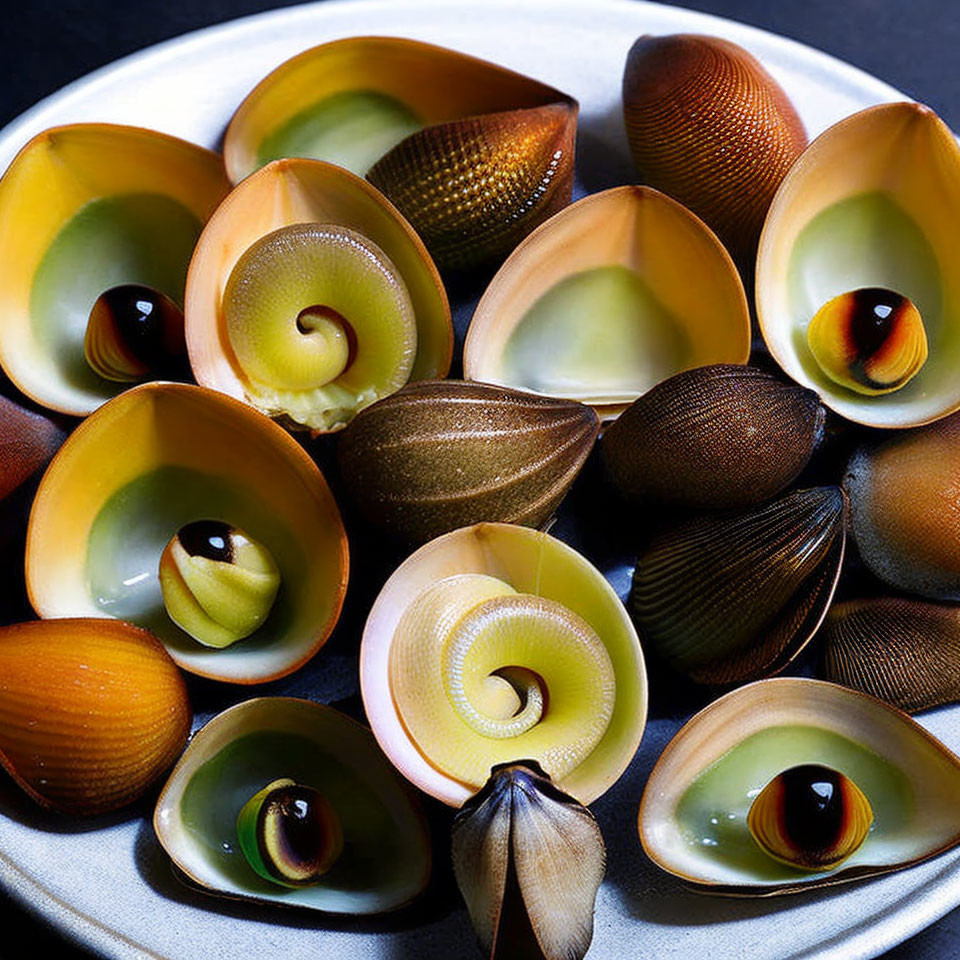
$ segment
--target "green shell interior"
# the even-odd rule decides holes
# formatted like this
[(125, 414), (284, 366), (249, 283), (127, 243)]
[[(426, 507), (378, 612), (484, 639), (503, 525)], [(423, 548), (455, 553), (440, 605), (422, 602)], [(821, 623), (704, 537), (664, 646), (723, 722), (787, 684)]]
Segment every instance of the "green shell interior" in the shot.
[(137, 193), (96, 199), (85, 205), (60, 229), (38, 266), (31, 286), (30, 311), (35, 336), (42, 350), (52, 358), (64, 381), (73, 388), (108, 398), (124, 389), (124, 385), (101, 379), (86, 363), (83, 344), (89, 313), (98, 296), (108, 288), (129, 282), (149, 285), (182, 305), (188, 264), (203, 225), (184, 205), (169, 197), (152, 193)]
[(87, 545), (86, 570), (91, 597), (106, 615), (128, 620), (155, 632), (173, 650), (217, 656), (217, 649), (205, 648), (178, 627), (166, 613), (158, 580), (159, 559), (168, 541), (184, 524), (197, 519), (215, 519), (241, 528), (267, 547), (280, 570), (281, 584), (277, 599), (266, 621), (253, 635), (233, 645), (232, 649), (260, 648), (289, 633), (302, 598), (311, 586), (304, 581), (308, 566), (301, 548), (290, 530), (273, 516), (258, 496), (225, 478), (181, 466), (164, 466), (142, 475), (115, 492), (103, 505), (93, 523)]
[(691, 363), (692, 347), (680, 321), (657, 298), (638, 273), (621, 265), (591, 268), (565, 277), (544, 293), (523, 315), (504, 346), (502, 366), (503, 381), (513, 387), (572, 399), (629, 400)]
[(257, 152), (258, 168), (280, 158), (300, 157), (324, 160), (341, 166), (362, 177), (383, 155), (408, 136), (420, 130), (423, 124), (413, 111), (399, 100), (377, 91), (355, 90), (339, 92), (310, 105), (287, 120), (264, 138)]
[[(901, 405), (906, 398), (922, 396), (939, 378), (952, 374), (960, 360), (960, 337), (947, 335), (954, 324), (945, 323), (943, 279), (935, 252), (918, 223), (888, 195), (877, 191), (856, 195), (826, 208), (810, 221), (799, 234), (791, 253), (788, 270), (788, 302), (793, 324), (791, 334), (794, 351), (806, 375), (822, 393), (867, 402), (873, 405)], [(822, 305), (837, 295), (864, 287), (882, 287), (911, 298), (921, 314), (929, 346), (929, 358), (914, 380), (893, 393), (865, 398), (829, 379), (820, 367), (807, 345), (807, 326)]]
[[(399, 822), (395, 798), (383, 798), (359, 772), (364, 758), (355, 756), (356, 767), (346, 765), (333, 750), (327, 751), (316, 740), (287, 731), (257, 731), (237, 738), (204, 763), (191, 776), (181, 797), (180, 811), (185, 829), (198, 850), (233, 889), (257, 897), (267, 897), (335, 912), (373, 909), (385, 890), (404, 888), (416, 871), (412, 865), (423, 862), (422, 836), (406, 822)], [(343, 851), (332, 867), (316, 884), (296, 889), (270, 883), (254, 872), (241, 851), (236, 832), (236, 819), (246, 801), (269, 783), (283, 776), (321, 791), (337, 812), (343, 833)]]
[(767, 783), (785, 769), (804, 763), (819, 763), (841, 771), (863, 791), (872, 806), (875, 819), (862, 846), (842, 867), (863, 863), (885, 862), (885, 857), (876, 853), (878, 846), (908, 836), (914, 811), (914, 792), (909, 780), (900, 770), (870, 750), (833, 731), (812, 726), (786, 725), (764, 729), (744, 739), (700, 774), (683, 793), (676, 809), (676, 820), (692, 858), (708, 862), (707, 871), (719, 867), (738, 873), (740, 883), (775, 884), (825, 876), (792, 868), (771, 858), (756, 844), (747, 826), (747, 814), (752, 802)]

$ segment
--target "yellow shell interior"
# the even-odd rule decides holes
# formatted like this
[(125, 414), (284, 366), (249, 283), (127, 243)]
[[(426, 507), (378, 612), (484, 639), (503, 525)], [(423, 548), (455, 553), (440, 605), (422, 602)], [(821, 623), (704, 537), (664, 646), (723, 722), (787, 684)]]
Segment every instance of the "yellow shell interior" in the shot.
[(229, 176), (235, 184), (266, 163), (285, 157), (307, 157), (333, 162), (363, 177), (372, 165), (401, 140), (425, 126), (498, 111), (537, 106), (569, 99), (550, 87), (503, 68), (451, 50), (408, 39), (385, 37), (353, 37), (317, 46), (285, 62), (260, 82), (243, 102), (232, 119), (224, 141), (224, 157)]
[(85, 415), (125, 387), (96, 375), (84, 358), (84, 340), (90, 309), (103, 290), (124, 283), (144, 283), (182, 304), (188, 263), (203, 225), (229, 188), (217, 155), (196, 146), (152, 131), (101, 124), (81, 124), (44, 131), (23, 148), (0, 182), (0, 307), (4, 320), (0, 327), (0, 365), (23, 392), (45, 406), (76, 415)]
[[(950, 131), (930, 109), (914, 103), (893, 103), (866, 109), (831, 127), (810, 145), (785, 178), (768, 213), (757, 259), (756, 296), (759, 325), (771, 353), (792, 378), (818, 392), (826, 406), (856, 422), (879, 427), (905, 427), (932, 421), (960, 407), (960, 380), (955, 376), (960, 357), (960, 256), (954, 229), (960, 210), (960, 151)], [(836, 382), (821, 369), (808, 345), (807, 326), (824, 304), (843, 293), (865, 287), (884, 287), (911, 299), (922, 317), (928, 343), (928, 358), (912, 380), (895, 392), (866, 396)]]
[[(317, 468), (283, 429), (234, 401), (206, 389), (184, 385), (147, 384), (113, 399), (75, 431), (43, 476), (28, 528), (26, 576), (30, 600), (41, 617), (92, 616), (124, 618), (154, 631), (180, 666), (194, 673), (240, 683), (257, 682), (289, 673), (314, 654), (332, 630), (342, 604), (347, 574), (347, 542), (334, 500)], [(166, 544), (186, 523), (201, 519), (219, 520), (245, 530), (268, 550), (279, 569), (281, 588), (266, 621), (251, 636), (221, 650), (201, 645), (177, 626), (165, 610), (159, 579), (159, 563)]]
[[(263, 384), (261, 366), (252, 367), (244, 355), (252, 335), (248, 333), (240, 340), (228, 321), (226, 297), (234, 270), (250, 249), (278, 230), (300, 224), (330, 224), (356, 232), (385, 254), (407, 291), (416, 329), (400, 339), (409, 349), (415, 344), (415, 357), (403, 361), (411, 380), (444, 376), (449, 368), (453, 341), (449, 305), (434, 264), (410, 226), (373, 187), (339, 167), (313, 160), (285, 160), (270, 164), (238, 185), (214, 214), (200, 238), (188, 275), (185, 311), (187, 348), (198, 382), (248, 402), (271, 415), (283, 414), (320, 432), (343, 426), (354, 411), (392, 389), (379, 382), (385, 378), (376, 335), (358, 337), (356, 359), (321, 389), (320, 407), (298, 408), (300, 392), (289, 390), (290, 384)], [(303, 302), (298, 309), (305, 310), (319, 304)], [(397, 350), (386, 350), (387, 355), (394, 358)], [(372, 382), (362, 381), (365, 371)]]
[(587, 804), (605, 791), (622, 773), (639, 743), (646, 717), (646, 674), (636, 633), (615, 593), (600, 573), (571, 548), (541, 532), (513, 525), (488, 523), (460, 529), (435, 540), (418, 550), (391, 576), (370, 612), (361, 647), (361, 688), (368, 717), (382, 749), (411, 781), (448, 804), (460, 805), (486, 781), (492, 763), (538, 757), (561, 788)]
[[(960, 760), (907, 716), (873, 698), (833, 684), (802, 678), (773, 678), (746, 685), (717, 700), (691, 719), (664, 750), (646, 785), (639, 813), (639, 833), (645, 851), (660, 867), (688, 881), (723, 892), (742, 894), (770, 894), (892, 870), (932, 856), (960, 842), (954, 798), (960, 785)], [(875, 819), (862, 844), (837, 869), (806, 871), (779, 861), (762, 851), (751, 836), (747, 821), (752, 802), (775, 776), (789, 767), (810, 763), (831, 767), (853, 780), (870, 802)]]
[(749, 315), (741, 280), (727, 252), (703, 223), (676, 202), (648, 187), (619, 187), (582, 199), (544, 223), (515, 250), (494, 278), (474, 312), (464, 348), (464, 371), (468, 378), (588, 403), (604, 416), (614, 416), (656, 383), (682, 370), (711, 363), (744, 363), (749, 353)]

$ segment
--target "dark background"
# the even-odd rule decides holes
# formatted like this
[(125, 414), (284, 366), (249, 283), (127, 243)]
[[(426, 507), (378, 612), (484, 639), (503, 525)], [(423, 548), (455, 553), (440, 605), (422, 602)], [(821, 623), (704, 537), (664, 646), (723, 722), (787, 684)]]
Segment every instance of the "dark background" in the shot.
[[(957, 53), (960, 48), (960, 5), (951, 0), (736, 0), (697, 0), (672, 4), (728, 17), (796, 39), (839, 57), (875, 75), (935, 109), (953, 129), (960, 129), (960, 89)], [(33, 0), (29, 7), (18, 3), (14, 14), (5, 14), (0, 49), (0, 128), (28, 107), (71, 81), (122, 56), (182, 33), (248, 14), (294, 4), (276, 0), (166, 0), (156, 3), (109, 0)], [(66, 946), (55, 934), (46, 931), (0, 892), (0, 959), (5, 960), (42, 950), (64, 960), (83, 960), (88, 954)], [(886, 955), (886, 960), (955, 960), (960, 954), (960, 909)]]

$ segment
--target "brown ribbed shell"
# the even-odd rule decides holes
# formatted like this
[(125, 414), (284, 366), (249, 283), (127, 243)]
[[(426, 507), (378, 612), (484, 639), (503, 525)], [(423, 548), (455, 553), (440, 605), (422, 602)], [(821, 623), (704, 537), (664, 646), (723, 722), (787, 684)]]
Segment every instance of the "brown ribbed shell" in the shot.
[(823, 639), (822, 675), (827, 679), (870, 694), (910, 713), (960, 700), (960, 607), (922, 602), (901, 598), (877, 598), (841, 603), (830, 609), (819, 636)]
[(812, 637), (827, 610), (838, 579), (844, 551), (844, 496), (838, 487), (824, 487), (796, 491), (751, 511), (697, 517), (655, 537), (638, 558), (628, 606), (642, 638), (667, 664), (699, 683), (722, 684), (746, 682), (782, 670)]
[(502, 521), (537, 527), (544, 522), (559, 504), (589, 454), (600, 428), (597, 416), (589, 407), (573, 401), (556, 400), (475, 382), (443, 380), (417, 382), (363, 410), (340, 436), (338, 451), (341, 474), (361, 511), (371, 524), (410, 541), (423, 542), (448, 531), (480, 521)]
[(575, 136), (577, 109), (572, 103), (558, 103), (540, 107), (501, 112), (431, 126), (405, 139), (372, 167), (366, 178), (393, 202), (418, 233), (441, 269), (458, 271), (504, 258), (530, 231), (570, 202), (573, 184)]
[(0, 763), (38, 803), (66, 813), (91, 815), (118, 809), (133, 801), (172, 764), (185, 745), (190, 728), (191, 712), (183, 677), (159, 641), (148, 632), (122, 621), (90, 618), (33, 621), (0, 629)]
[(48, 416), (28, 410), (8, 398), (0, 396), (0, 501), (7, 496), (51, 458), (66, 437), (66, 431)]
[(642, 180), (676, 198), (704, 220), (742, 264), (753, 259), (765, 215), (775, 192), (788, 169), (806, 146), (807, 138), (797, 112), (782, 89), (753, 56), (736, 44), (710, 36), (675, 35), (662, 37), (640, 36), (628, 54), (623, 83), (624, 116), (631, 149)]
[(850, 500), (851, 530), (864, 561), (879, 578), (900, 589), (939, 600), (960, 600), (960, 418), (960, 414), (954, 414), (927, 426), (895, 433), (876, 444), (867, 444), (857, 450), (851, 459), (843, 483)]
[(696, 509), (750, 506), (771, 498), (792, 482), (805, 466), (822, 435), (826, 413), (815, 392), (752, 367), (725, 364), (696, 368), (668, 378), (634, 402), (603, 434), (601, 452), (608, 475), (621, 494), (631, 500), (665, 502)]

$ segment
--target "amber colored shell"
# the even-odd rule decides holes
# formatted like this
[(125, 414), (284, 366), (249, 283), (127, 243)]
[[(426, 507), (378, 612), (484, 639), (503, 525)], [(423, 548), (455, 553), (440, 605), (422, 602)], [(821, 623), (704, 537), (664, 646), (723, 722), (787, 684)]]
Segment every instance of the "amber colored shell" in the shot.
[(749, 507), (772, 497), (789, 484), (805, 466), (822, 435), (825, 412), (815, 393), (753, 367), (719, 364), (684, 371), (664, 381), (634, 402), (605, 432), (601, 446), (603, 461), (613, 484), (628, 500), (659, 501), (695, 508)]
[(50, 417), (27, 409), (6, 397), (0, 396), (0, 501), (7, 496), (51, 458), (66, 437), (66, 431)]
[(654, 650), (668, 665), (699, 683), (714, 684), (740, 683), (779, 672), (797, 656), (822, 622), (838, 580), (844, 551), (844, 496), (836, 486), (796, 491), (750, 511), (699, 516), (657, 535), (638, 558), (628, 605), (644, 646)]
[(568, 102), (534, 108), (495, 113), (429, 127), (405, 139), (373, 166), (366, 178), (385, 194), (415, 228), (442, 269), (464, 269), (506, 256), (528, 233), (570, 202), (573, 184), (577, 107)]
[(448, 531), (484, 520), (539, 526), (552, 514), (586, 460), (600, 428), (598, 418), (590, 407), (571, 401), (556, 400), (475, 382), (437, 380), (415, 383), (363, 410), (341, 435), (338, 449), (340, 469), (356, 502), (370, 523), (413, 542), (423, 542)]
[(893, 435), (878, 444), (862, 446), (851, 459), (843, 482), (850, 500), (851, 530), (865, 562), (878, 577), (898, 588), (935, 599), (960, 600), (960, 512), (957, 508), (957, 486), (960, 475), (960, 414), (955, 414), (927, 426)]
[(623, 82), (624, 115), (630, 146), (642, 180), (679, 200), (699, 215), (718, 235), (741, 264), (753, 258), (766, 212), (782, 178), (806, 145), (806, 135), (798, 115), (783, 90), (752, 55), (734, 43), (714, 37), (683, 34), (663, 37), (642, 36), (635, 42), (628, 55)]
[(185, 745), (190, 728), (191, 712), (182, 675), (157, 639), (149, 633), (122, 621), (95, 619), (62, 619), (23, 623), (0, 629), (0, 763), (29, 795), (44, 806), (72, 814), (96, 814), (118, 809), (134, 800), (171, 765)]
[(914, 712), (960, 700), (960, 608), (899, 598), (876, 598), (838, 603), (829, 612), (819, 635), (823, 642), (822, 671), (824, 678), (870, 694), (908, 712)]

